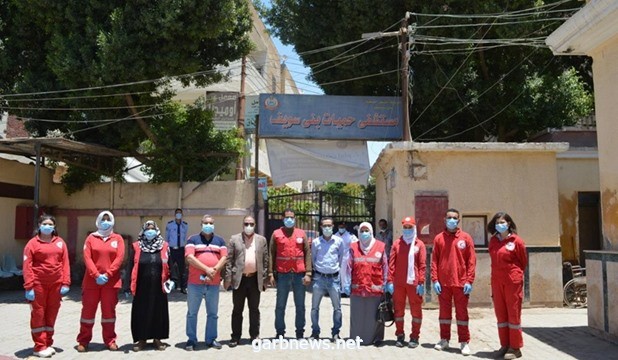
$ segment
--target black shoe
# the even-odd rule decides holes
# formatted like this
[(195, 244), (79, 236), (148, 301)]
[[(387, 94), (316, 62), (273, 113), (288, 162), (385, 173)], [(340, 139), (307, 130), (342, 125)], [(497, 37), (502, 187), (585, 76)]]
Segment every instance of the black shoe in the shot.
[(296, 338), (299, 339), (303, 339), (304, 337), (304, 332), (296, 332)]
[(395, 344), (396, 347), (404, 347), (404, 335), (398, 335)]
[(276, 333), (276, 334), (275, 338), (278, 339), (280, 337), (285, 338), (285, 333)]
[(381, 347), (383, 345), (383, 341), (381, 340), (375, 340), (373, 343), (374, 346), (377, 347)]
[(339, 340), (341, 340), (341, 338), (339, 334), (334, 334), (332, 337), (332, 342), (335, 343)]
[(187, 294), (187, 289), (185, 288), (183, 288), (180, 290), (182, 292), (180, 293)]
[(410, 339), (408, 343), (408, 347), (411, 348), (415, 348), (419, 346), (419, 341), (418, 339), (410, 338)]
[(222, 346), (218, 341), (214, 340), (209, 344), (207, 344), (207, 347), (210, 348), (219, 349), (217, 350), (222, 349)]
[(232, 348), (237, 346), (238, 344), (239, 346), (239, 340), (235, 339), (232, 339), (228, 344), (229, 347)]
[(310, 337), (309, 336), (309, 340), (319, 340), (319, 334), (315, 333), (312, 333)]

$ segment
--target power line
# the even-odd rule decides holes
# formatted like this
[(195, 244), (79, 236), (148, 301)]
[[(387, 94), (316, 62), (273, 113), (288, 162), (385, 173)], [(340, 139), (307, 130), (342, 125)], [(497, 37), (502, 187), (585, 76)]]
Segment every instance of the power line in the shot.
[[(558, 2), (525, 9), (511, 11), (507, 12), (484, 14), (435, 14), (421, 13), (411, 12), (411, 16), (412, 15), (419, 17), (434, 17), (441, 18), (439, 17), (454, 18), (500, 18), (511, 17), (519, 15), (524, 14), (523, 16), (531, 16), (545, 13), (549, 13), (553, 10), (548, 10), (540, 12), (536, 10), (543, 9), (549, 7), (554, 8), (558, 6), (569, 2), (573, 2), (573, 0), (563, 0)], [(578, 10), (581, 8), (564, 10), (562, 11), (567, 11)], [(530, 14), (525, 14), (529, 12)]]

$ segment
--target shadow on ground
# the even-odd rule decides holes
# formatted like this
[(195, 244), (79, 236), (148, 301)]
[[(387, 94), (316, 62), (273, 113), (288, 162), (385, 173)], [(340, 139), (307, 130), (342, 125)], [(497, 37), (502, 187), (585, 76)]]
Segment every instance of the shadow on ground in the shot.
[[(576, 327), (524, 327), (523, 330), (526, 334), (560, 351), (577, 359), (596, 360), (618, 359), (618, 345), (597, 337), (585, 326), (578, 326)], [(569, 339), (577, 339), (577, 341), (569, 341)], [(602, 349), (607, 349), (607, 351), (599, 351)], [(525, 345), (523, 350), (525, 352)]]

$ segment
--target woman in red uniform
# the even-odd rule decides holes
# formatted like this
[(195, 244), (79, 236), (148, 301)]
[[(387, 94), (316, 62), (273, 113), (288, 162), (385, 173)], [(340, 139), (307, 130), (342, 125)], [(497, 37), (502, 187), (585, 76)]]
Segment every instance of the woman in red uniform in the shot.
[(59, 237), (55, 228), (56, 222), (54, 217), (49, 215), (42, 215), (39, 220), (39, 227), (36, 234), (27, 244), (24, 250), (23, 269), (25, 296), (31, 305), (31, 333), (35, 344), (33, 356), (48, 358), (57, 352), (52, 346), (53, 342), (54, 326), (61, 302), (61, 296), (68, 293), (70, 284), (70, 274), (69, 259), (66, 244), (63, 239)]
[(524, 271), (527, 265), (527, 254), (524, 242), (517, 234), (517, 227), (510, 215), (504, 212), (497, 212), (488, 225), (487, 232), (494, 233), (489, 244), (489, 251), (491, 259), (491, 281), (492, 295), (501, 347), (498, 351), (498, 357), (503, 356), (504, 359), (515, 359), (522, 356), (521, 349), (523, 345), (521, 322), (521, 311), (522, 307)]
[(104, 345), (111, 351), (117, 351), (115, 327), (116, 315), (115, 309), (118, 301), (118, 292), (121, 286), (120, 272), (124, 257), (125, 246), (123, 238), (119, 234), (113, 233), (114, 219), (113, 213), (104, 210), (98, 216), (95, 223), (98, 230), (87, 237), (84, 246), (84, 261), (86, 269), (82, 285), (82, 309), (80, 323), (80, 331), (77, 338), (78, 344), (77, 348), (78, 352), (86, 352), (92, 337), (92, 331), (95, 321), (96, 312), (99, 302), (101, 303), (101, 321)]

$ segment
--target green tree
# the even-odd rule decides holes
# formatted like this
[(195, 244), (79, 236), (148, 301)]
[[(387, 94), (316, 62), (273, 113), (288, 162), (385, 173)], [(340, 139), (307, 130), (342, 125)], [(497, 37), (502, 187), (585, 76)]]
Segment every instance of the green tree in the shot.
[[(398, 30), (406, 11), (435, 16), (413, 16), (409, 21), (415, 25), (413, 54), (410, 61), (412, 98), (410, 113), (412, 137), (416, 140), (481, 141), (495, 137), (500, 141), (519, 141), (544, 128), (571, 124), (592, 112), (593, 104), (591, 93), (590, 60), (585, 58), (556, 57), (542, 44), (545, 38), (582, 4), (575, 0), (565, 3), (559, 0), (514, 0), (386, 1), (272, 0), (270, 8), (260, 4), (261, 12), (274, 34), (279, 36), (284, 43), (293, 45), (305, 64), (309, 64), (311, 71), (309, 78), (322, 86), (325, 93), (332, 95), (364, 95), (401, 96), (399, 77), (400, 58), (396, 36), (358, 43), (362, 33)], [(490, 39), (511, 39), (511, 43), (520, 42), (528, 46), (504, 46), (500, 44), (476, 44)], [(349, 42), (355, 44), (324, 51), (311, 51)], [(484, 18), (472, 17), (471, 14), (502, 14), (502, 17)], [(339, 82), (381, 72), (385, 75)], [(534, 11), (520, 12), (532, 6), (538, 6)], [(463, 18), (445, 16), (470, 14)]]
[[(51, 130), (61, 131), (68, 137), (135, 153), (147, 138), (154, 145), (148, 149), (154, 151), (160, 141), (164, 150), (168, 133), (161, 132), (162, 121), (179, 122), (178, 129), (188, 120), (185, 116), (174, 117), (162, 112), (174, 94), (171, 90), (172, 80), (178, 80), (184, 85), (194, 84), (201, 86), (224, 79), (227, 74), (216, 70), (219, 65), (224, 66), (248, 53), (252, 46), (248, 35), (252, 25), (249, 5), (246, 0), (176, 0), (138, 1), (102, 0), (82, 1), (0, 0), (0, 106), (12, 113), (27, 119), (46, 119), (60, 122), (30, 120), (25, 124), (34, 136), (44, 136)], [(70, 167), (68, 176), (77, 187), (101, 175)], [(201, 167), (199, 172), (202, 179), (216, 169)], [(110, 166), (111, 175), (117, 175), (123, 168)], [(150, 169), (158, 172), (164, 168), (154, 163)], [(156, 174), (157, 181), (169, 178), (166, 174)], [(220, 135), (220, 140), (229, 141), (229, 135)], [(223, 147), (237, 148), (233, 141)], [(211, 150), (197, 147), (194, 152)], [(186, 174), (198, 172), (187, 168)], [(86, 89), (79, 91), (64, 91), (68, 89)], [(123, 119), (116, 121), (100, 121), (107, 119)], [(113, 84), (128, 84), (123, 86), (108, 86)], [(216, 141), (215, 136), (205, 142)]]

